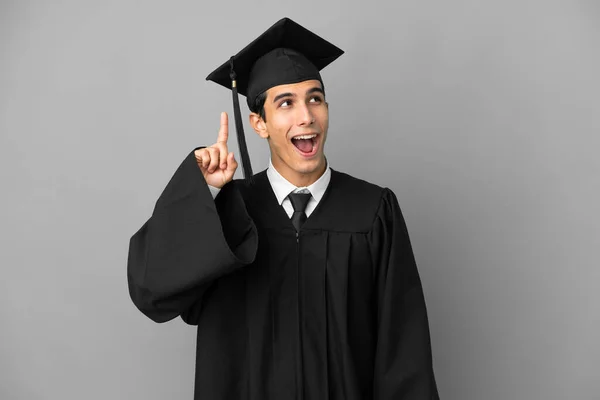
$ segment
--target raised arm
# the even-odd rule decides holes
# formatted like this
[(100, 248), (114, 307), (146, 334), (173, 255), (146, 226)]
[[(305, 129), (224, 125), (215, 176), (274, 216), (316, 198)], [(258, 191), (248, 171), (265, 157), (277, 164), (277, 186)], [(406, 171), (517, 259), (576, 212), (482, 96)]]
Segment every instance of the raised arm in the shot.
[[(242, 197), (232, 181), (237, 165), (232, 153), (227, 153), (227, 115), (223, 113), (217, 143), (207, 148), (199, 148), (190, 153), (180, 165), (156, 203), (152, 216), (130, 239), (128, 263), (128, 281), (130, 295), (134, 303), (143, 313), (156, 322), (165, 322), (188, 312), (191, 307), (198, 309), (204, 294), (215, 280), (254, 260), (257, 246), (257, 233), (254, 224), (246, 212)], [(207, 183), (224, 191), (218, 211)]]

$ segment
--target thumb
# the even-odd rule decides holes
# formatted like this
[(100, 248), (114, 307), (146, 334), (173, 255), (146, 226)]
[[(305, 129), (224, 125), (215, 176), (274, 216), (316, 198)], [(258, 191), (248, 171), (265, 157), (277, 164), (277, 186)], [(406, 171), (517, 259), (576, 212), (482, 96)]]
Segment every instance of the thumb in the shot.
[(234, 153), (230, 152), (227, 157), (227, 161), (226, 174), (229, 179), (232, 177), (237, 169), (238, 165), (237, 161), (235, 160)]
[(227, 161), (227, 170), (233, 172), (237, 169), (238, 165), (237, 160), (236, 162), (234, 154), (235, 153), (231, 152), (228, 154)]

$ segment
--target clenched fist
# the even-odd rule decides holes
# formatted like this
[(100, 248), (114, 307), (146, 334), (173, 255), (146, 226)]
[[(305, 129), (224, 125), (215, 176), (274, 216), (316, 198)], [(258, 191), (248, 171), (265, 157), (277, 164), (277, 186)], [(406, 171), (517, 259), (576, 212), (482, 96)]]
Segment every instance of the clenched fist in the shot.
[(226, 112), (221, 112), (221, 123), (219, 132), (217, 142), (209, 147), (201, 149), (195, 151), (195, 155), (198, 165), (201, 170), (207, 184), (218, 188), (222, 188), (227, 183), (231, 181), (238, 166), (233, 153), (228, 151), (227, 145), (228, 135), (228, 117)]

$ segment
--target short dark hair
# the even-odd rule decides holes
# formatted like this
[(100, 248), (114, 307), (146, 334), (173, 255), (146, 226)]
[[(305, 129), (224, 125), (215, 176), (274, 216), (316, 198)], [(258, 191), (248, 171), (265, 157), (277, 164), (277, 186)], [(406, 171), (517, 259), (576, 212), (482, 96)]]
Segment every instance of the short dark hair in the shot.
[[(264, 106), (267, 96), (267, 91), (264, 91), (257, 96), (252, 104), (251, 103), (250, 111), (257, 114), (266, 122), (266, 116)], [(324, 84), (321, 81), (321, 85), (324, 95), (325, 91)]]
[(266, 122), (266, 118), (265, 113), (264, 106), (267, 96), (267, 91), (264, 91), (257, 96), (252, 104), (251, 103), (250, 111), (257, 114)]

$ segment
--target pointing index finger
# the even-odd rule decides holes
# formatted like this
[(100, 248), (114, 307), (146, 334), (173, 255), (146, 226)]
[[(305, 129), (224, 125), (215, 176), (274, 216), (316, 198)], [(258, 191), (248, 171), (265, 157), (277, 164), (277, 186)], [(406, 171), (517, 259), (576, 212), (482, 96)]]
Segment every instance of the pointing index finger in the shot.
[(226, 112), (221, 112), (221, 117), (220, 128), (217, 141), (219, 143), (224, 142), (222, 143), (226, 143), (228, 139), (228, 117)]

